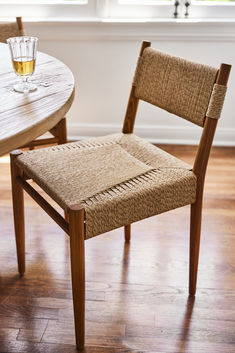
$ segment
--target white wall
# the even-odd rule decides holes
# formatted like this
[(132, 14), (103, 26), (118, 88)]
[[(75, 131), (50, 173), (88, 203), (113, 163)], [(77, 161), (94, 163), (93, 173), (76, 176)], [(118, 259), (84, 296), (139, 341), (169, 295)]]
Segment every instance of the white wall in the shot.
[[(68, 125), (69, 137), (75, 139), (87, 136), (93, 136), (120, 131), (122, 124), (128, 98), (130, 86), (140, 46), (143, 39), (152, 41), (152, 46), (160, 50), (192, 60), (218, 67), (221, 62), (232, 64), (235, 63), (235, 22), (192, 22), (182, 21), (177, 22), (173, 21), (137, 23), (83, 22), (26, 23), (26, 30), (28, 34), (37, 35), (40, 39), (39, 50), (57, 57), (70, 67), (74, 75), (76, 83), (76, 97), (73, 105), (68, 115)], [(141, 103), (136, 122), (136, 133), (155, 142), (178, 143), (197, 143), (202, 129), (146, 103)], [(235, 145), (235, 72), (232, 71), (229, 86), (228, 93), (223, 112), (216, 134), (215, 145)]]

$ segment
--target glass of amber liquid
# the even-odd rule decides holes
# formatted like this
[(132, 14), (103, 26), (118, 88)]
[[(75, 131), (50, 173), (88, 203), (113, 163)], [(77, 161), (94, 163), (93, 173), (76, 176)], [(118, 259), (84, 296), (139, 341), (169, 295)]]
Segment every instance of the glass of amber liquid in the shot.
[(10, 50), (13, 67), (16, 74), (22, 78), (22, 82), (18, 83), (14, 85), (14, 90), (18, 92), (25, 93), (33, 91), (37, 89), (37, 86), (33, 83), (28, 81), (29, 77), (34, 73), (36, 59), (38, 38), (34, 37), (26, 36), (22, 36), (18, 37), (13, 37), (6, 39), (9, 46)]

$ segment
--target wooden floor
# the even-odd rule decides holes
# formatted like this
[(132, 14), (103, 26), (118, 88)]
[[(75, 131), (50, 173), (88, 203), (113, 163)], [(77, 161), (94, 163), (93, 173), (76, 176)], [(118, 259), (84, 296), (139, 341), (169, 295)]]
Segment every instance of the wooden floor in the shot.
[[(195, 301), (188, 298), (188, 268), (189, 206), (133, 224), (131, 246), (124, 246), (122, 229), (107, 233), (86, 242), (86, 348), (85, 353), (139, 353), (143, 352), (174, 353), (235, 353), (235, 148), (214, 148), (206, 180), (198, 290)], [(27, 269), (25, 276), (21, 278), (17, 273), (10, 191), (9, 158), (4, 156), (0, 161), (0, 335), (0, 352), (49, 353), (75, 353), (74, 327), (73, 320), (68, 239), (65, 235), (33, 201), (26, 197)], [(162, 147), (188, 162), (192, 161), (195, 151), (195, 147), (173, 146)]]

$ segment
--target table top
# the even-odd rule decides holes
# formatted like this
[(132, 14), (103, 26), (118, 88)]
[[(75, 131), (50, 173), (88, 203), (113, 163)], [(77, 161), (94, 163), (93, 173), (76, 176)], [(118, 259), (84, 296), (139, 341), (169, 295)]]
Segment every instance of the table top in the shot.
[(51, 56), (38, 52), (37, 56), (35, 73), (31, 78), (32, 82), (36, 83), (38, 87), (36, 91), (28, 93), (19, 93), (14, 91), (13, 85), (22, 78), (16, 76), (13, 69), (7, 44), (0, 43), (0, 156), (29, 142), (53, 128), (65, 115), (69, 109), (73, 101), (74, 95), (74, 80), (72, 72), (65, 64)]

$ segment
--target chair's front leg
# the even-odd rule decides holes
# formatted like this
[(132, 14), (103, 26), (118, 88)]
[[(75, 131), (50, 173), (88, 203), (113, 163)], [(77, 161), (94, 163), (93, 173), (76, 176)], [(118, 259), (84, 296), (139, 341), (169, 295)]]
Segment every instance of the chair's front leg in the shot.
[(22, 152), (19, 150), (15, 150), (10, 153), (11, 161), (11, 170), (12, 192), (13, 205), (14, 221), (15, 234), (17, 254), (18, 264), (18, 270), (21, 275), (23, 275), (25, 271), (25, 235), (24, 214), (24, 206), (23, 189), (21, 185), (17, 181), (17, 177), (22, 176), (22, 172), (19, 167), (15, 164), (15, 160), (17, 156), (19, 156)]
[(74, 315), (75, 327), (76, 343), (78, 348), (80, 349), (84, 347), (85, 335), (85, 265), (84, 242), (84, 209), (80, 206), (76, 206), (70, 208), (68, 212), (69, 218), (70, 247), (71, 264), (72, 286), (73, 297)]
[(200, 243), (201, 225), (202, 209), (202, 197), (199, 197), (197, 201), (193, 204), (191, 206), (190, 229), (190, 258), (189, 281), (189, 291), (190, 295), (195, 295), (196, 291), (197, 278), (198, 266), (199, 255)]

